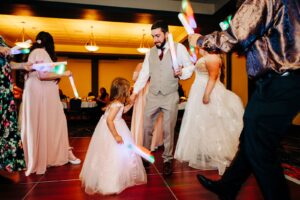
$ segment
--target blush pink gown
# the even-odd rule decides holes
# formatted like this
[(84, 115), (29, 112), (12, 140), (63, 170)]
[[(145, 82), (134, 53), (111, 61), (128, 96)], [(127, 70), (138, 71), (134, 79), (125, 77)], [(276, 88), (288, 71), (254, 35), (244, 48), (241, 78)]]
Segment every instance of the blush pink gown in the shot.
[[(40, 81), (37, 71), (34, 71), (29, 73), (25, 82), (25, 88), (23, 93), (21, 133), (27, 169), (25, 173), (27, 176), (33, 173), (40, 174), (44, 174), (48, 166), (58, 166), (66, 164), (68, 161), (68, 151), (69, 147), (67, 123), (62, 104), (59, 97), (59, 91), (57, 83), (54, 81)], [(35, 49), (30, 54), (28, 59), (31, 63), (35, 63), (36, 61), (43, 62), (52, 62), (51, 58), (44, 49)]]

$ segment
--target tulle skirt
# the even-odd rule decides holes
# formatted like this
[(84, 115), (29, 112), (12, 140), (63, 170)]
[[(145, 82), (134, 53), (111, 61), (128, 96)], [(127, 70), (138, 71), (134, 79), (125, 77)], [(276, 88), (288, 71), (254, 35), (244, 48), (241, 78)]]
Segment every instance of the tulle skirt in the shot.
[(113, 194), (118, 194), (128, 187), (141, 184), (145, 184), (147, 181), (147, 176), (140, 157), (133, 152), (127, 145), (133, 143), (130, 132), (124, 120), (123, 119), (115, 120), (115, 126), (117, 131), (124, 140), (124, 144), (117, 144), (107, 126), (105, 117), (103, 116), (100, 120), (95, 130), (90, 143), (83, 166), (82, 170), (80, 174), (80, 178), (85, 189), (88, 194), (100, 193), (104, 195)]
[(202, 99), (208, 79), (207, 75), (201, 75), (196, 78), (191, 88), (189, 98), (185, 108), (185, 112), (183, 118), (174, 157), (178, 160), (188, 162), (190, 167), (206, 170), (215, 169), (219, 170), (219, 174), (222, 175), (236, 153), (238, 147), (240, 134), (243, 127), (243, 117), (244, 109), (240, 98), (232, 92), (226, 89), (220, 81), (217, 82), (211, 94), (209, 104), (203, 104)]

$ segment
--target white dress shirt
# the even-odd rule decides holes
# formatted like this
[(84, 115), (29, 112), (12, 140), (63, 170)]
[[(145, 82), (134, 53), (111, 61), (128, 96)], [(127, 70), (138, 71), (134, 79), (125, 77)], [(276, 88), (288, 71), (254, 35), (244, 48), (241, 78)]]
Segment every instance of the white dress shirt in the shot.
[[(178, 43), (176, 51), (177, 59), (179, 66), (183, 66), (182, 70), (182, 74), (179, 78), (183, 80), (187, 79), (191, 77), (195, 67), (194, 66), (190, 58), (190, 56), (185, 46), (180, 43)], [(134, 88), (133, 93), (136, 94), (144, 87), (148, 80), (150, 75), (149, 72), (149, 59), (150, 51), (146, 53), (142, 68), (138, 77), (134, 85)], [(164, 47), (164, 54), (166, 54), (169, 49), (169, 44), (167, 41)], [(162, 49), (158, 49), (158, 55), (160, 55)]]

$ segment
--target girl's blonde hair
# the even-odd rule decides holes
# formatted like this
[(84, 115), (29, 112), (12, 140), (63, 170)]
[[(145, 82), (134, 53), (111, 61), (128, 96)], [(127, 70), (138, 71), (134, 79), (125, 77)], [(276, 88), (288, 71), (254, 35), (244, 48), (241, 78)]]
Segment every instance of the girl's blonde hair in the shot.
[(130, 95), (129, 91), (130, 87), (130, 83), (127, 79), (119, 77), (116, 77), (112, 82), (110, 92), (110, 100), (111, 102), (115, 100), (119, 101), (125, 104), (125, 102), (126, 104)]

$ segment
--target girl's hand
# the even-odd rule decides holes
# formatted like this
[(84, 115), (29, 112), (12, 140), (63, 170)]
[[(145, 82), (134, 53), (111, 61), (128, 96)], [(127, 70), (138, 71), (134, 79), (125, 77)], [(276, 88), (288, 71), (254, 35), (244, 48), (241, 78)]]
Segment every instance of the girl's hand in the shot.
[(72, 72), (68, 70), (64, 72), (64, 75), (67, 76), (67, 77), (72, 76)]
[(115, 139), (118, 144), (123, 144), (124, 142), (121, 136), (119, 135), (114, 136)]
[(209, 95), (205, 95), (205, 93), (202, 100), (203, 104), (208, 104), (210, 102), (210, 98)]
[(0, 47), (0, 55), (4, 56), (5, 57), (9, 55), (10, 53), (10, 48), (6, 47)]

